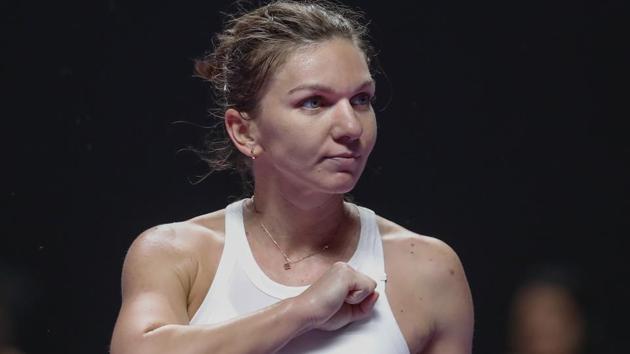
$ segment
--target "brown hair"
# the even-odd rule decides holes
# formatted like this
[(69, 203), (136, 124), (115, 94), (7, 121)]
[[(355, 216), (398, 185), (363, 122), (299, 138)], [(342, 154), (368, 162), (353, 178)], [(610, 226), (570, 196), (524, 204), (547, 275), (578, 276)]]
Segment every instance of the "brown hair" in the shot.
[(222, 32), (218, 33), (213, 40), (213, 50), (195, 62), (195, 74), (210, 83), (215, 103), (218, 107), (214, 110), (214, 116), (220, 119), (219, 127), (206, 138), (205, 147), (199, 152), (201, 157), (210, 166), (210, 172), (235, 169), (247, 184), (249, 180), (250, 161), (236, 150), (229, 139), (223, 125), (223, 114), (229, 107), (248, 114), (249, 118), (255, 116), (258, 103), (269, 76), (275, 72), (295, 49), (336, 37), (346, 38), (355, 43), (364, 53), (369, 66), (375, 55), (367, 39), (367, 29), (361, 13), (339, 4), (326, 1), (312, 1), (302, 2), (281, 0), (272, 2), (248, 12), (243, 12), (229, 18)]

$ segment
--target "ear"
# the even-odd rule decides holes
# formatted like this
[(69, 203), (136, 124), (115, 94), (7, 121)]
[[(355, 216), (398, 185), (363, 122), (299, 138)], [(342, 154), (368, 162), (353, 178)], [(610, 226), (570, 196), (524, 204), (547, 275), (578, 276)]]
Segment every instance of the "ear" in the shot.
[(256, 147), (256, 137), (257, 133), (256, 124), (252, 119), (247, 116), (247, 113), (240, 112), (235, 109), (231, 108), (226, 110), (224, 118), (225, 120), (225, 127), (230, 138), (238, 150), (245, 155), (251, 157)]

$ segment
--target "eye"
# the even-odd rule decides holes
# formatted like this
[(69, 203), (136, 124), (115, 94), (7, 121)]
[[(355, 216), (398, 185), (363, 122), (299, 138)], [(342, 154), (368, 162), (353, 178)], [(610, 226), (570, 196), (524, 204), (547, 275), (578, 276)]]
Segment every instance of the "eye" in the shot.
[(353, 105), (362, 106), (366, 106), (371, 104), (373, 99), (373, 97), (368, 93), (362, 93), (357, 95), (352, 98), (351, 102)]
[(302, 108), (309, 109), (316, 109), (320, 108), (323, 104), (323, 98), (320, 96), (313, 96), (301, 101), (300, 105)]

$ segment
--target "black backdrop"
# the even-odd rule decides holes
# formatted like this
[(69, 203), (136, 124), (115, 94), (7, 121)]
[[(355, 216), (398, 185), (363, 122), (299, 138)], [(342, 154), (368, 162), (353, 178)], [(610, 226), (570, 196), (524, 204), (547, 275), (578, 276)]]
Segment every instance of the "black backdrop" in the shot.
[[(628, 248), (628, 143), (622, 120), (628, 117), (624, 99), (628, 80), (621, 74), (629, 60), (622, 1), (393, 1), (347, 2), (365, 9), (372, 21), (371, 30), (386, 75), (378, 77), (379, 141), (363, 178), (353, 193), (355, 200), (417, 232), (437, 236), (452, 245), (465, 265), (475, 300), (476, 322), (475, 353), (504, 353), (506, 310), (513, 287), (530, 266), (543, 262), (562, 263), (578, 269), (589, 290), (589, 308), (599, 341), (618, 353), (627, 348)], [(2, 3), (2, 116), (6, 161), (2, 196), (8, 204), (0, 254), (3, 271), (11, 275), (12, 308), (18, 343), (28, 353), (106, 353), (120, 298), (119, 276), (125, 251), (136, 234), (153, 225), (186, 218), (223, 207), (229, 198), (241, 195), (238, 178), (229, 174), (215, 174), (196, 186), (188, 181), (205, 170), (192, 154), (175, 152), (184, 146), (201, 144), (204, 130), (178, 121), (208, 125), (206, 110), (212, 105), (205, 84), (192, 77), (192, 60), (209, 48), (209, 38), (220, 26), (220, 10), (230, 10), (228, 2), (132, 2), (110, 1), (7, 1)]]

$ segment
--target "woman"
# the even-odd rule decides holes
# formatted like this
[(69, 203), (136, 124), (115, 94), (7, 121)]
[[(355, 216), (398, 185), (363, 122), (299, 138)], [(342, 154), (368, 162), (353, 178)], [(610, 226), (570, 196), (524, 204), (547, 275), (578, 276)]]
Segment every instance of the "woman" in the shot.
[(462, 267), (455, 253), (441, 241), (413, 233), (363, 208), (344, 201), (344, 194), (355, 186), (376, 140), (376, 120), (370, 103), (376, 87), (369, 68), (372, 54), (356, 14), (340, 6), (319, 2), (305, 4), (280, 0), (230, 20), (227, 29), (216, 38), (214, 51), (197, 65), (197, 72), (214, 84), (216, 98), (223, 104), (223, 120), (233, 151), (214, 147), (213, 169), (229, 166), (249, 169), (254, 181), (254, 196), (234, 203), (224, 209), (183, 222), (160, 226), (144, 232), (131, 246), (123, 270), (123, 302), (112, 340), (112, 353), (389, 353), (470, 354), (473, 320), (471, 296)]
[[(590, 352), (587, 348), (587, 334), (588, 322), (586, 316), (586, 308), (583, 303), (583, 292), (576, 276), (569, 269), (558, 266), (545, 266), (535, 269), (516, 291), (512, 300), (508, 330), (509, 334), (510, 353), (519, 354), (577, 354)], [(603, 349), (600, 344), (596, 352), (601, 353)]]

